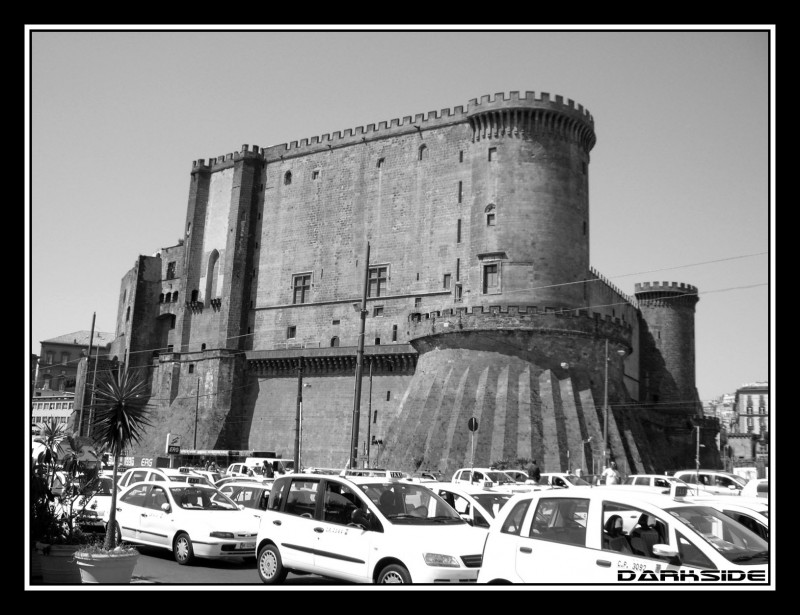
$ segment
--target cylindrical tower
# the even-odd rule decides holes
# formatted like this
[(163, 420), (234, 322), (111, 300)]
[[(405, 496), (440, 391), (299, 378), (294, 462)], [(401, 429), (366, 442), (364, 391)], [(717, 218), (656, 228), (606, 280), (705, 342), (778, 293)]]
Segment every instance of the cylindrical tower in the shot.
[(639, 304), (642, 321), (640, 327), (641, 370), (640, 375), (642, 401), (659, 404), (660, 409), (689, 414), (697, 414), (699, 399), (696, 388), (695, 371), (695, 306), (698, 300), (697, 288), (688, 284), (673, 282), (649, 282), (635, 284), (635, 295)]
[(467, 114), (472, 132), (471, 158), (470, 281), (471, 294), (465, 298), (467, 304), (532, 304), (556, 308), (586, 307), (583, 286), (575, 283), (585, 280), (589, 269), (589, 227), (588, 176), (589, 154), (596, 141), (593, 119), (583, 107), (558, 95), (553, 101), (546, 92), (537, 99), (531, 91), (522, 96), (513, 91), (506, 99), (500, 94), (470, 101)]

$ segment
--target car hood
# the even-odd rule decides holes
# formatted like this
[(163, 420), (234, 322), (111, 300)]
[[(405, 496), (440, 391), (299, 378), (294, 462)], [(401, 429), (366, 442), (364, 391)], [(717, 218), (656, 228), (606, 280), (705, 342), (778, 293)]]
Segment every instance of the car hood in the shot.
[(212, 511), (208, 513), (202, 513), (198, 511), (190, 511), (181, 509), (179, 513), (170, 515), (179, 519), (179, 523), (191, 523), (196, 527), (202, 527), (212, 531), (227, 531), (235, 533), (248, 533), (257, 534), (261, 520), (254, 515), (250, 509), (234, 511)]
[(482, 553), (487, 532), (478, 530), (467, 524), (462, 525), (393, 525), (390, 530), (392, 537), (400, 540), (409, 548), (417, 550), (421, 549), (427, 552), (439, 552), (452, 555)]

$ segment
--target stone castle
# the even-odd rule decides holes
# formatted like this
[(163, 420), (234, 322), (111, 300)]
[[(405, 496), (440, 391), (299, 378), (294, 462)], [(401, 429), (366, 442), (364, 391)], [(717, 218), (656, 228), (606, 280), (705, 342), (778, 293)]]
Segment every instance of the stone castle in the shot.
[[(599, 472), (603, 447), (604, 401), (608, 396), (608, 448), (627, 473), (694, 467), (693, 419), (701, 412), (695, 385), (694, 313), (698, 289), (680, 282), (637, 283), (634, 298), (626, 295), (590, 266), (589, 162), (596, 139), (593, 118), (580, 104), (544, 93), (512, 92), (473, 99), (466, 105), (271, 147), (243, 146), (240, 151), (192, 162), (184, 239), (152, 256), (140, 256), (121, 283), (116, 335), (109, 356), (148, 376), (153, 425), (140, 445), (141, 451), (163, 455), (166, 433), (181, 434), (184, 449), (265, 449), (292, 457), (301, 409), (301, 465), (342, 468), (349, 459), (363, 288), (367, 290), (357, 463), (403, 470), (432, 469), (448, 474), (465, 465), (534, 458), (546, 472), (578, 467)], [(714, 434), (709, 432), (703, 455), (711, 455)], [(474, 434), (466, 427), (471, 416), (480, 422)]]

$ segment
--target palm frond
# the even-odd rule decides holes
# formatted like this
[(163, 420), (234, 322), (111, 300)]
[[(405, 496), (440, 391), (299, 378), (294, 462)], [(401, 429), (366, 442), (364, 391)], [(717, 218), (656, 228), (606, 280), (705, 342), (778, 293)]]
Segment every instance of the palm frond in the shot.
[(151, 424), (148, 415), (149, 411), (145, 407), (146, 382), (126, 370), (100, 381), (95, 387), (94, 421), (92, 427), (92, 433), (95, 440), (103, 445), (114, 455), (121, 454), (127, 446), (138, 442), (143, 435), (144, 429)]

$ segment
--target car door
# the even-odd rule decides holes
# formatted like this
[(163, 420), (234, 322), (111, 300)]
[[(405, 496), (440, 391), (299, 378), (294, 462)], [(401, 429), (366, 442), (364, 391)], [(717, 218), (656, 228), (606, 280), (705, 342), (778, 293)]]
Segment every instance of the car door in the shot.
[(160, 485), (152, 485), (146, 495), (140, 515), (139, 536), (150, 544), (167, 548), (171, 548), (171, 541), (173, 533), (173, 524), (171, 520), (175, 511), (166, 512), (162, 508), (163, 504), (171, 505), (164, 486)]
[(359, 509), (365, 513), (369, 510), (366, 501), (347, 485), (334, 481), (325, 480), (322, 490), (321, 518), (314, 523), (314, 531), (317, 536), (317, 545), (314, 559), (315, 567), (320, 574), (330, 574), (357, 582), (367, 582), (371, 580), (370, 569), (370, 547), (376, 535), (375, 531), (351, 524), (353, 511)]
[(589, 579), (595, 580), (597, 567), (597, 551), (586, 547), (588, 531), (587, 525), (592, 520), (589, 516), (589, 499), (579, 497), (541, 497), (532, 504), (523, 523), (514, 554), (516, 574), (525, 583), (544, 583), (585, 582)]
[(270, 514), (268, 519), (264, 519), (261, 523), (269, 523), (273, 526), (263, 533), (276, 542), (280, 550), (284, 566), (288, 568), (296, 567), (302, 570), (314, 571), (314, 554), (318, 546), (318, 522), (315, 518), (317, 495), (320, 479), (288, 478), (274, 484), (274, 496), (270, 497), (269, 506)]
[(115, 516), (116, 522), (119, 526), (123, 541), (131, 541), (138, 542), (142, 541), (139, 534), (141, 514), (144, 510), (144, 504), (148, 489), (148, 484), (132, 485), (126, 492), (119, 496), (117, 504)]

